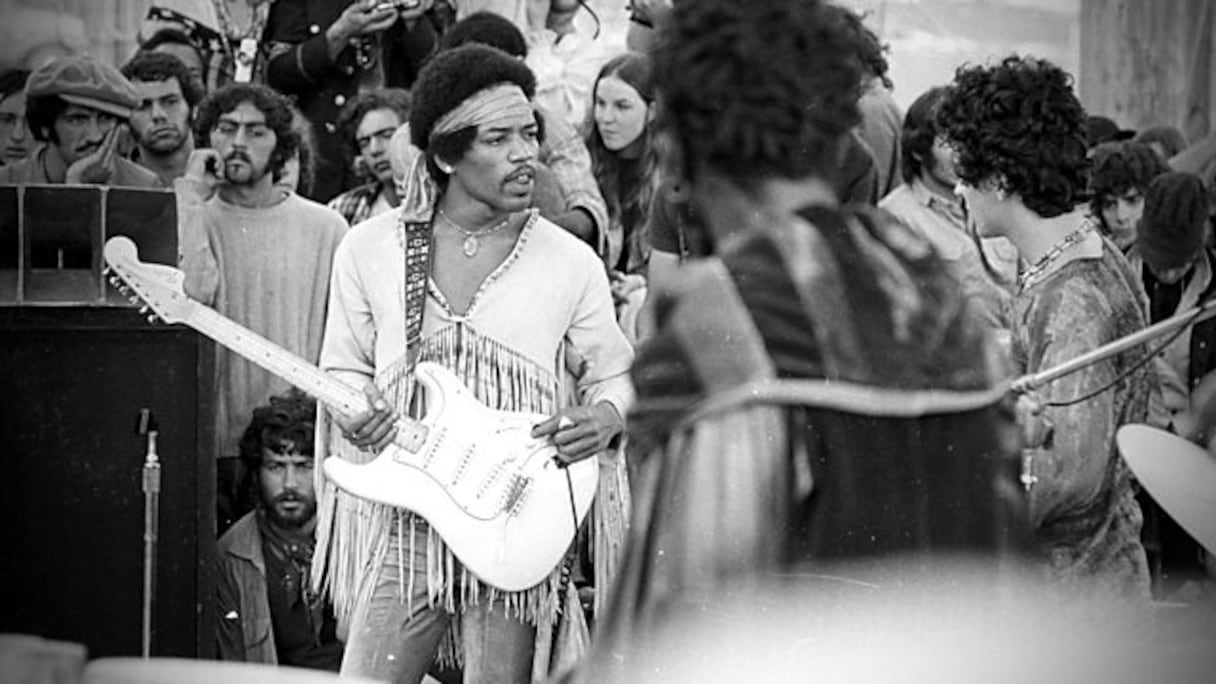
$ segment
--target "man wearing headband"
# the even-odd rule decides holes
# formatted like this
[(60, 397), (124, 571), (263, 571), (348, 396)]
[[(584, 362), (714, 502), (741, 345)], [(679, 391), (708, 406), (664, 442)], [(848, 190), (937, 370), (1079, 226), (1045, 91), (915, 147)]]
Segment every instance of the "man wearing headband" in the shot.
[[(418, 76), (410, 119), (411, 141), (420, 150), (404, 181), (401, 208), (370, 219), (349, 232), (336, 257), (321, 366), (333, 375), (367, 391), (375, 409), (356, 416), (334, 416), (338, 426), (319, 447), (333, 457), (366, 463), (394, 437), (393, 417), (415, 406), (415, 363), (436, 362), (454, 371), (479, 400), (491, 408), (547, 415), (532, 435), (553, 440), (566, 463), (599, 455), (620, 434), (632, 391), (627, 376), (633, 354), (615, 322), (607, 278), (592, 248), (530, 209), (538, 149), (537, 124), (531, 101), (536, 81), (527, 66), (496, 49), (468, 44), (436, 55)], [(440, 651), (463, 662), (465, 681), (523, 682), (532, 675), (534, 644), (542, 645), (563, 591), (572, 591), (572, 583), (562, 581), (563, 563), (537, 586), (514, 593), (487, 586), (463, 568), (430, 525), (415, 514), (339, 494), (329, 484), (322, 496), (320, 548), (329, 548), (317, 573), (349, 631), (342, 673), (398, 682), (419, 682)], [(541, 650), (536, 655), (544, 674), (551, 659)]]
[(1016, 429), (1001, 386), (995, 348), (949, 268), (923, 237), (889, 216), (863, 206), (840, 208), (830, 180), (832, 155), (859, 120), (856, 33), (842, 29), (843, 15), (833, 6), (813, 0), (702, 0), (678, 4), (659, 34), (654, 63), (662, 126), (675, 148), (690, 197), (717, 247), (715, 256), (687, 265), (672, 297), (656, 302), (657, 333), (639, 349), (632, 375), (638, 396), (630, 420), (629, 462), (638, 465), (632, 526), (609, 613), (599, 620), (587, 681), (630, 681), (619, 674), (650, 655), (654, 636), (713, 609), (725, 596), (745, 601), (767, 581), (805, 588), (821, 577), (825, 591), (872, 586), (872, 570), (903, 579), (941, 554), (965, 554), (987, 559), (1018, 547)]

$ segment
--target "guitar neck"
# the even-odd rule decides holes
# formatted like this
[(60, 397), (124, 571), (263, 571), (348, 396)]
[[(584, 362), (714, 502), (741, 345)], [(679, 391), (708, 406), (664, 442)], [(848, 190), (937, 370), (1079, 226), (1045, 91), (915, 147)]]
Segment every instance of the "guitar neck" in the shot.
[(228, 319), (212, 309), (204, 306), (196, 306), (188, 323), (197, 330), (245, 358), (272, 373), (290, 382), (332, 408), (348, 414), (354, 414), (367, 410), (367, 401), (362, 393), (332, 377), (311, 363), (259, 335)]
[[(368, 401), (362, 392), (332, 377), (306, 360), (223, 316), (209, 307), (196, 305), (186, 322), (193, 328), (252, 362), (293, 384), (331, 408), (347, 415), (352, 415), (368, 410)], [(398, 421), (398, 443), (411, 451), (416, 451), (425, 439), (425, 428), (418, 422), (403, 418)]]

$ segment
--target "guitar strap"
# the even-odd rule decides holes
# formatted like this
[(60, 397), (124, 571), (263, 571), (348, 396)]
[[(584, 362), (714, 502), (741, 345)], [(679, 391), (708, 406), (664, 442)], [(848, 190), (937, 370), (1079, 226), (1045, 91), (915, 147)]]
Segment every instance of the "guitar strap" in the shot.
[(430, 222), (406, 221), (403, 215), (405, 281), (404, 292), (404, 311), (407, 367), (412, 369), (416, 363), (421, 341), (421, 333), (430, 267), (432, 227)]

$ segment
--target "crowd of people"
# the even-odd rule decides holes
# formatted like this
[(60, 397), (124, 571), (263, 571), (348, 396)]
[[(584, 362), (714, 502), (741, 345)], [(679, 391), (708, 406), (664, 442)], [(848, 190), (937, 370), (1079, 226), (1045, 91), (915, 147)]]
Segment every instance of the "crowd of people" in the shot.
[[(1216, 599), (1205, 550), (1137, 482), (1115, 443), (1120, 426), (1144, 423), (1202, 443), (1211, 432), (1199, 389), (1216, 368), (1216, 321), (1110, 355), (1044, 385), (1010, 391), (1009, 379), (1043, 372), (1206, 302), (1216, 293), (1212, 195), (1216, 187), (1216, 138), (1188, 142), (1169, 125), (1129, 132), (1081, 107), (1072, 77), (1053, 63), (1024, 55), (959, 68), (953, 81), (919, 94), (904, 113), (894, 101), (883, 44), (858, 13), (823, 0), (635, 0), (627, 47), (608, 53), (578, 27), (585, 3), (564, 1), (158, 0), (149, 12), (139, 51), (118, 68), (83, 54), (0, 75), (0, 184), (84, 184), (163, 189), (176, 197), (179, 262), (187, 294), (366, 395), (366, 411), (321, 405), (238, 353), (217, 348), (212, 456), (217, 462), (217, 648), (222, 659), (318, 668), (388, 681), (633, 681), (670, 654), (654, 650), (715, 606), (805, 596), (806, 606), (909, 588), (944, 562), (966, 558), (980, 587), (1001, 581), (1010, 567), (1051, 605), (1076, 604), (1075, 617), (1122, 645), (1152, 643), (1162, 604)], [(403, 443), (404, 418), (424, 416), (427, 400), (414, 371), (424, 361), (447, 367), (488, 408), (537, 415), (531, 437), (552, 444), (561, 467), (596, 458), (600, 475), (595, 503), (564, 558), (535, 587), (509, 592), (469, 572), (430, 519), (340, 490), (321, 473), (325, 458), (367, 463)]]

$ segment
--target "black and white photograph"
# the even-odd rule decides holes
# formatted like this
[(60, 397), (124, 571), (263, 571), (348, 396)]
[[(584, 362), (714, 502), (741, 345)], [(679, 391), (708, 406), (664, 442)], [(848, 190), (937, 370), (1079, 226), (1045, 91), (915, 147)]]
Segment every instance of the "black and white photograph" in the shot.
[(1216, 681), (1216, 3), (1212, 0), (0, 0), (0, 578), (0, 682), (16, 684), (560, 684), (803, 682), (890, 684), (1207, 684)]

